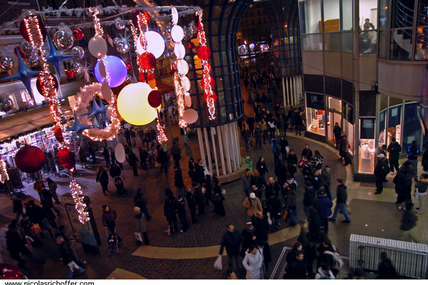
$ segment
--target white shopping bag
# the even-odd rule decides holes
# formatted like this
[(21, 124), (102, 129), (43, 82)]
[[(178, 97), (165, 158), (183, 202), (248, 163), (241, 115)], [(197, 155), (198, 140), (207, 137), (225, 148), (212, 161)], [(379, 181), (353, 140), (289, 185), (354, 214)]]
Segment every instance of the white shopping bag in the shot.
[(214, 264), (214, 268), (218, 270), (222, 270), (222, 257), (223, 256), (219, 255)]

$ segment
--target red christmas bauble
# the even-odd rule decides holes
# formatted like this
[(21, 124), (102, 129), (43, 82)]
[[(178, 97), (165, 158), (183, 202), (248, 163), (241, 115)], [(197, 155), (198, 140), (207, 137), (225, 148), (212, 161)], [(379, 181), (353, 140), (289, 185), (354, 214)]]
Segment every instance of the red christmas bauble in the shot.
[(69, 169), (73, 169), (75, 166), (75, 156), (73, 152), (67, 147), (62, 147), (58, 152), (58, 158), (61, 165), (65, 168)]
[(74, 77), (75, 75), (73, 70), (67, 70), (65, 73), (66, 77), (69, 79), (75, 78)]
[[(208, 103), (208, 94), (205, 92), (204, 91), (203, 97), (204, 101)], [(217, 100), (217, 96), (215, 92), (212, 92), (212, 96), (211, 97), (213, 98), (214, 102)]]
[(189, 41), (188, 46), (189, 49), (193, 50), (195, 48), (195, 44), (193, 42)]
[(55, 125), (54, 130), (54, 135), (55, 137), (59, 143), (63, 143), (64, 142), (64, 138), (63, 136), (61, 127), (59, 125)]
[[(35, 40), (35, 44), (40, 44), (42, 40), (43, 41), (47, 34), (46, 28), (45, 27), (40, 17), (41, 16), (35, 16), (37, 17), (40, 31), (41, 31), (42, 37), (41, 39), (33, 39)], [(20, 24), (19, 30), (24, 39), (32, 44), (34, 44), (30, 42), (30, 37), (29, 32), (27, 29), (25, 22), (23, 18)], [(29, 16), (24, 19), (28, 19), (32, 16)]]
[(150, 92), (148, 96), (148, 102), (151, 107), (156, 108), (160, 106), (162, 102), (162, 95), (160, 91), (154, 90)]
[(15, 162), (17, 167), (22, 171), (28, 173), (33, 173), (38, 171), (42, 168), (45, 163), (45, 159), (46, 159), (45, 155), (41, 149), (33, 146), (25, 145), (16, 153), (15, 158)]
[(131, 70), (132, 66), (131, 63), (127, 62), (126, 61), (126, 66), (127, 70)]
[(73, 29), (72, 35), (74, 39), (79, 40), (83, 39), (84, 35), (83, 31), (79, 29), (75, 29), (74, 31)]
[(156, 59), (154, 55), (152, 53), (148, 52), (145, 52), (139, 56), (138, 61), (140, 67), (145, 70), (149, 70), (154, 69), (154, 68), (156, 65)]
[[(212, 89), (214, 87), (215, 83), (214, 77), (213, 79), (210, 75), (209, 80), (210, 80), (209, 83)], [(204, 89), (206, 89), (206, 86), (204, 78), (201, 80), (201, 84)]]
[[(43, 73), (40, 73), (37, 78), (36, 82), (36, 86), (38, 91), (42, 96), (46, 97), (44, 93), (45, 85), (42, 80), (43, 76)], [(56, 78), (56, 77), (51, 74), (48, 76), (51, 77), (53, 81), (55, 89), (57, 89), (58, 91), (59, 85), (58, 87), (58, 82)]]
[(207, 60), (211, 55), (211, 51), (209, 47), (207, 46), (202, 46), (198, 48), (197, 52), (197, 56), (202, 60)]
[(147, 22), (147, 24), (149, 23), (150, 19), (150, 17), (148, 13), (144, 11), (140, 11), (142, 10), (135, 12), (132, 17), (132, 21), (135, 27), (137, 28), (139, 27), (138, 22), (139, 24), (138, 18), (140, 17), (137, 17), (141, 14), (140, 18), (142, 16), (143, 16)]

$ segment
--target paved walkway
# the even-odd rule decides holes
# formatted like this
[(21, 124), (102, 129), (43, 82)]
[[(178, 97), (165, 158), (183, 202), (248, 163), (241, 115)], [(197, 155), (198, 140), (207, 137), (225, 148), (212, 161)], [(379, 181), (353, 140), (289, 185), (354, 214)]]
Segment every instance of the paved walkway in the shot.
[[(79, 258), (88, 262), (86, 273), (78, 278), (107, 278), (157, 278), (167, 279), (222, 278), (226, 276), (225, 270), (215, 271), (212, 266), (218, 254), (219, 243), (227, 222), (232, 222), (239, 231), (244, 228), (248, 218), (242, 205), (244, 196), (240, 181), (224, 184), (223, 188), (227, 190), (225, 205), (227, 215), (220, 218), (211, 213), (213, 208), (212, 203), (206, 210), (206, 216), (199, 217), (199, 222), (191, 226), (188, 232), (169, 236), (164, 232), (168, 224), (163, 214), (164, 190), (168, 186), (175, 192), (172, 166), (167, 175), (158, 173), (158, 168), (150, 168), (146, 174), (139, 168), (139, 177), (134, 177), (130, 168), (125, 161), (123, 173), (124, 181), (128, 194), (120, 198), (115, 192), (114, 186), (110, 183), (108, 196), (102, 195), (101, 188), (95, 181), (96, 165), (91, 165), (89, 169), (79, 170), (76, 180), (81, 184), (84, 194), (90, 196), (95, 219), (103, 244), (99, 247), (100, 255), (85, 254), (80, 245), (75, 246)], [(351, 207), (351, 224), (342, 224), (340, 214), (336, 223), (330, 225), (329, 236), (341, 251), (342, 255), (348, 255), (349, 235), (353, 233), (396, 239), (399, 233), (398, 226), (402, 211), (397, 210), (393, 185), (389, 184), (382, 195), (373, 195), (375, 185), (353, 182), (351, 166), (343, 167), (339, 161), (335, 150), (327, 145), (304, 137), (295, 137), (290, 132), (286, 134), (291, 147), (299, 154), (307, 142), (311, 145), (312, 150), (318, 149), (325, 158), (324, 162), (333, 168), (333, 178), (344, 178), (348, 187), (348, 201)], [(32, 248), (33, 256), (26, 259), (30, 269), (23, 269), (29, 278), (66, 278), (66, 269), (60, 260), (56, 245), (49, 237), (44, 237), (42, 248)], [(151, 246), (139, 246), (134, 238), (135, 224), (133, 213), (133, 197), (140, 186), (149, 201), (148, 208), (153, 218), (148, 224), (148, 234)], [(107, 204), (118, 212), (118, 232), (123, 239), (119, 254), (113, 254), (108, 258), (106, 240), (101, 222), (102, 204)], [(293, 246), (299, 231), (299, 227), (290, 227), (288, 223), (282, 223), (280, 230), (268, 236), (274, 262), (278, 259), (283, 246)], [(14, 216), (12, 212), (12, 204), (8, 196), (1, 196), (0, 201), (4, 205), (0, 209), (0, 246), (5, 249), (4, 231)], [(181, 161), (186, 187), (190, 186), (187, 161), (192, 155), (196, 160), (200, 157), (196, 138), (191, 138), (189, 147), (183, 148), (184, 157)], [(268, 145), (262, 145), (262, 150), (253, 150), (248, 153), (241, 148), (242, 156), (250, 156), (255, 163), (260, 155), (265, 157), (270, 173), (273, 172), (273, 157)], [(420, 216), (416, 232), (421, 238), (425, 244), (428, 236), (428, 219), (426, 213)], [(305, 218), (302, 210), (303, 188), (303, 178), (299, 172), (296, 177), (298, 183), (297, 218)], [(58, 191), (60, 195), (68, 192), (69, 178), (54, 179), (59, 184)], [(71, 230), (66, 214), (63, 214), (56, 223), (65, 225)], [(38, 195), (29, 184), (24, 190), (37, 201)], [(3, 260), (16, 265), (4, 249)], [(245, 104), (246, 112), (252, 109), (251, 105)], [(174, 134), (178, 134), (178, 128), (174, 125)], [(332, 189), (332, 197), (336, 196), (335, 189)], [(98, 163), (102, 161), (99, 156)], [(224, 268), (226, 264), (223, 258)], [(269, 274), (273, 267), (272, 263)]]

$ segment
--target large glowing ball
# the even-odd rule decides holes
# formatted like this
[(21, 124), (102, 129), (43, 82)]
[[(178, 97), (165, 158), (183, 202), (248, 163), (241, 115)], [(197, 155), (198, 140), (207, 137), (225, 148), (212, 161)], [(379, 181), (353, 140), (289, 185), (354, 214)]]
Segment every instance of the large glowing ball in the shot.
[(183, 59), (178, 59), (176, 65), (177, 71), (180, 76), (184, 76), (188, 73), (189, 69), (189, 66), (187, 62)]
[(70, 169), (70, 170), (74, 168), (76, 162), (74, 153), (67, 147), (62, 147), (58, 152), (58, 158), (61, 165), (65, 168)]
[(205, 60), (209, 59), (211, 55), (211, 51), (209, 47), (207, 46), (200, 46), (197, 51), (197, 55), (201, 60)]
[(83, 39), (84, 34), (82, 30), (78, 29), (74, 29), (72, 34), (73, 36), (76, 40), (80, 40)]
[[(209, 84), (211, 88), (213, 88), (215, 84), (215, 81), (213, 77), (212, 79), (211, 75), (208, 80), (209, 80)], [(207, 86), (205, 81), (206, 81), (204, 77), (201, 81), (201, 86), (205, 89), (209, 87)]]
[[(22, 20), (19, 28), (20, 32), (24, 39), (31, 43), (30, 38), (30, 33), (29, 28), (27, 31), (26, 25), (24, 20), (29, 20), (30, 17), (32, 17), (32, 16), (28, 16)], [(32, 39), (34, 40), (36, 45), (39, 44), (41, 44), (41, 41), (43, 41), (47, 34), (46, 28), (45, 27), (42, 21), (40, 16), (34, 16), (37, 17), (38, 24), (42, 35), (42, 39)]]
[(197, 121), (198, 117), (198, 112), (193, 109), (187, 109), (184, 111), (183, 118), (188, 124), (191, 124)]
[(124, 120), (131, 124), (136, 125), (144, 125), (148, 124), (154, 120), (157, 116), (156, 110), (151, 107), (148, 103), (148, 95), (152, 90), (148, 84), (139, 82), (137, 83), (129, 84), (123, 88), (119, 94), (117, 101), (117, 108), (119, 113)]
[[(45, 94), (45, 88), (47, 87), (45, 83), (43, 81), (43, 72), (39, 74), (36, 81), (36, 87), (38, 91), (42, 96), (47, 97), (44, 95), (48, 95), (49, 97), (49, 94)], [(57, 91), (59, 87), (56, 77), (51, 74), (48, 76), (53, 80), (54, 86), (54, 87)]]
[(175, 43), (176, 42), (181, 42), (184, 36), (184, 32), (180, 25), (175, 25), (171, 30), (171, 36)]
[(62, 144), (64, 141), (64, 139), (61, 127), (59, 125), (55, 125), (54, 130), (54, 135), (58, 142)]
[(88, 45), (88, 49), (91, 54), (95, 57), (100, 58), (106, 55), (108, 49), (107, 44), (103, 37), (95, 35), (95, 36), (90, 39)]
[[(208, 103), (208, 94), (205, 92), (204, 91), (203, 97), (204, 101)], [(214, 92), (213, 91), (211, 97), (215, 103), (216, 99), (217, 101), (217, 94)]]
[(185, 55), (185, 48), (183, 44), (181, 43), (174, 45), (174, 52), (175, 54), (178, 59), (183, 59)]
[[(164, 40), (160, 34), (156, 32), (152, 31), (149, 31), (145, 33), (145, 35), (147, 43), (147, 52), (148, 52), (152, 53), (155, 57), (156, 59), (162, 56), (164, 52), (165, 48), (165, 44)], [(140, 55), (146, 51), (143, 48), (140, 40), (138, 40), (137, 43), (137, 50)]]
[(185, 76), (184, 76), (180, 78), (181, 82), (181, 84), (183, 87), (185, 91), (190, 91), (191, 85), (189, 78)]
[(159, 107), (162, 103), (162, 95), (160, 91), (154, 90), (150, 92), (148, 96), (148, 102), (151, 107), (155, 108)]
[(150, 16), (149, 15), (146, 11), (140, 11), (142, 10), (135, 12), (132, 17), (132, 21), (135, 27), (138, 28), (139, 26), (139, 19), (141, 19), (141, 21), (144, 17), (147, 23), (148, 24), (150, 20)]
[(120, 163), (123, 163), (126, 159), (125, 151), (123, 145), (120, 143), (118, 143), (115, 147), (115, 156), (116, 160)]
[(28, 173), (33, 173), (38, 171), (44, 166), (46, 157), (42, 150), (40, 148), (33, 146), (25, 145), (16, 153), (15, 158), (15, 163), (18, 168), (22, 171)]
[(139, 66), (144, 70), (150, 70), (155, 68), (156, 64), (156, 60), (155, 56), (151, 53), (148, 52), (144, 52), (139, 56), (138, 61)]
[(189, 96), (184, 96), (184, 100), (187, 107), (191, 107), (192, 103), (191, 97)]
[[(104, 64), (107, 78), (107, 82), (111, 88), (116, 87), (120, 85), (125, 81), (127, 74), (127, 70), (126, 65), (121, 58), (113, 55), (109, 55), (100, 59)], [(99, 83), (103, 83), (104, 79), (102, 75), (99, 60), (95, 65), (94, 72), (95, 76)]]

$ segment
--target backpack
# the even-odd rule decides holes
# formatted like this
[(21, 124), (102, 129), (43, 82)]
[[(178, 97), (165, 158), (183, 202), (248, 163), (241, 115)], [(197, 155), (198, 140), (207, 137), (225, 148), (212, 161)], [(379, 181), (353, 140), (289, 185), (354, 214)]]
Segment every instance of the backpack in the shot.
[(334, 251), (324, 251), (325, 254), (328, 254), (332, 256), (333, 258), (334, 263), (332, 267), (332, 269), (339, 270), (343, 267), (344, 262), (337, 249), (333, 244), (332, 246)]

